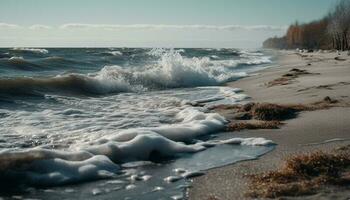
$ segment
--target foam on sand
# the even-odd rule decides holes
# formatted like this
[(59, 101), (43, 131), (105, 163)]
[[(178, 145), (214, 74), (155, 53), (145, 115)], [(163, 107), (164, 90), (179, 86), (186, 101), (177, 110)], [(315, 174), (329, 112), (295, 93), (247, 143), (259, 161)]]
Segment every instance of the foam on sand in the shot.
[[(117, 141), (127, 141), (135, 137), (140, 134), (148, 134), (153, 132), (158, 134), (173, 141), (182, 142), (192, 142), (195, 138), (212, 133), (217, 132), (223, 129), (227, 121), (220, 115), (216, 113), (204, 113), (198, 110), (188, 106), (188, 107), (179, 112), (176, 116), (177, 119), (182, 121), (180, 123), (169, 125), (165, 125), (160, 127), (148, 128), (129, 129), (107, 139)], [(104, 142), (105, 140), (104, 138), (99, 142)]]
[(196, 138), (213, 133), (217, 132), (224, 128), (226, 121), (223, 117), (215, 113), (205, 113), (190, 107), (189, 107), (178, 113), (177, 118), (182, 121), (176, 124), (152, 128), (142, 128), (123, 131), (110, 138), (104, 138), (94, 144), (78, 146), (75, 151), (69, 151), (51, 150), (36, 148), (23, 151), (6, 151), (0, 153), (1, 167), (2, 174), (18, 180), (24, 181), (30, 184), (51, 186), (105, 178), (110, 178), (117, 174), (120, 168), (119, 164), (134, 161), (144, 161), (152, 159), (153, 156), (168, 157), (178, 156), (182, 154), (194, 153), (205, 150), (216, 145), (230, 144), (239, 145), (270, 145), (274, 142), (260, 138), (250, 138), (246, 139), (238, 138), (220, 141), (213, 141), (212, 145), (208, 145), (204, 142), (194, 142)]

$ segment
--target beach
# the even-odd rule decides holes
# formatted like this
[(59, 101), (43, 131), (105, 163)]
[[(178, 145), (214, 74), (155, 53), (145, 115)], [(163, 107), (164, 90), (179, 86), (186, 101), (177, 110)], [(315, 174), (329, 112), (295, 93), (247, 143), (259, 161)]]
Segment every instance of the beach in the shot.
[[(211, 49), (113, 48), (0, 48), (0, 58), (0, 151), (0, 196), (8, 197), (17, 196), (34, 199), (99, 199), (103, 198), (138, 199), (141, 194), (143, 199), (181, 198), (190, 178), (203, 175), (203, 170), (211, 169), (244, 160), (256, 158), (274, 149), (273, 142), (262, 138), (247, 138), (227, 137), (224, 131), (228, 121), (219, 114), (211, 111), (210, 107), (223, 104), (237, 104), (248, 101), (248, 96), (238, 89), (223, 85), (229, 82), (248, 76), (265, 68), (273, 62), (274, 56), (268, 52), (256, 50), (252, 51), (235, 49)], [(41, 188), (51, 188), (48, 192)]]
[[(224, 167), (210, 170), (204, 176), (194, 179), (192, 187), (188, 192), (189, 199), (218, 199), (222, 200), (235, 199), (247, 199), (246, 193), (249, 185), (249, 181), (246, 175), (265, 172), (279, 168), (287, 157), (292, 155), (320, 150), (327, 152), (335, 148), (350, 144), (350, 108), (346, 106), (334, 107), (312, 111), (304, 111), (298, 114), (295, 118), (284, 121), (283, 125), (278, 129), (248, 130), (226, 133), (236, 137), (263, 137), (274, 141), (277, 145), (274, 150), (253, 161), (245, 161)], [(252, 102), (264, 102), (282, 104), (306, 104), (319, 101), (327, 97), (338, 100), (347, 105), (350, 100), (350, 58), (347, 53), (327, 52), (303, 53), (292, 51), (280, 51), (276, 66), (260, 71), (253, 75), (228, 84), (229, 86), (242, 89), (244, 93), (250, 96)], [(328, 187), (311, 196), (294, 197), (291, 199), (345, 199), (350, 197), (349, 188), (339, 187)], [(291, 76), (287, 73), (301, 70), (306, 73), (295, 76)]]

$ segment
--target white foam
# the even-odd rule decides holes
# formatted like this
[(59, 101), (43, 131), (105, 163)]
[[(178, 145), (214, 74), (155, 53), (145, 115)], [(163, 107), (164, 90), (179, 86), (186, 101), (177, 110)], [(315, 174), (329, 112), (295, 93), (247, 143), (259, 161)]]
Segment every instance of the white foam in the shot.
[(50, 52), (46, 49), (32, 48), (13, 48), (14, 51), (26, 51), (36, 53), (44, 54), (48, 54)]
[[(156, 152), (160, 155), (165, 156), (172, 156), (185, 153), (195, 153), (216, 145), (226, 144), (249, 145), (270, 145), (274, 142), (261, 138), (234, 138), (229, 140), (221, 141), (198, 142), (194, 144), (185, 144), (182, 142), (193, 142), (198, 137), (215, 133), (221, 130), (225, 127), (226, 121), (223, 117), (216, 113), (206, 113), (202, 111), (203, 109), (184, 106), (176, 116), (178, 123), (156, 127), (129, 129), (104, 137), (94, 144), (77, 144), (70, 151), (62, 152), (64, 151), (47, 150), (38, 148), (19, 152), (2, 152), (0, 156), (6, 159), (7, 157), (18, 158), (10, 161), (14, 161), (19, 167), (23, 161), (21, 158), (29, 158), (24, 161), (32, 161), (32, 167), (28, 168), (29, 177), (32, 182), (45, 185), (56, 185), (74, 182), (112, 177), (120, 167), (113, 163), (123, 163), (133, 161), (138, 161), (149, 160), (153, 153)], [(150, 177), (138, 177), (145, 180)], [(52, 111), (47, 112), (52, 114)], [(205, 144), (210, 143), (210, 145)]]
[(170, 125), (165, 125), (160, 127), (131, 129), (122, 132), (117, 135), (107, 139), (115, 141), (127, 141), (137, 136), (137, 135), (157, 133), (158, 134), (173, 141), (189, 142), (200, 136), (206, 135), (215, 132), (222, 130), (227, 122), (223, 117), (216, 113), (204, 113), (198, 110), (188, 106), (188, 107), (180, 111), (175, 117), (182, 122), (176, 124)]
[(220, 91), (224, 96), (229, 97), (236, 100), (237, 101), (241, 101), (245, 100), (249, 98), (249, 96), (245, 94), (241, 94), (239, 93), (243, 91), (242, 90), (238, 88), (225, 87), (221, 87), (220, 90)]
[(234, 138), (226, 140), (225, 140), (218, 142), (221, 144), (235, 144), (239, 145), (256, 146), (267, 146), (277, 144), (272, 141), (273, 140), (268, 140), (264, 138)]
[(150, 55), (159, 57), (160, 58), (157, 64), (153, 66), (146, 72), (141, 73), (137, 73), (136, 76), (140, 76), (148, 80), (156, 83), (163, 86), (172, 87), (206, 86), (209, 85), (217, 85), (222, 83), (242, 76), (246, 76), (246, 73), (235, 73), (225, 67), (225, 64), (221, 61), (211, 61), (209, 57), (205, 57), (199, 58), (195, 57), (191, 58), (188, 58), (181, 56), (180, 52), (175, 50), (156, 49), (152, 49), (149, 53)]
[(154, 187), (155, 188), (151, 191), (153, 192), (156, 192), (164, 190), (164, 188), (159, 186), (158, 186)]
[(120, 56), (124, 54), (120, 51), (112, 51), (108, 52), (108, 53), (114, 56)]
[(172, 183), (180, 180), (184, 177), (178, 176), (169, 176), (165, 178), (164, 177), (164, 181), (168, 183)]
[[(170, 140), (156, 133), (150, 133), (135, 136), (132, 140), (120, 143), (114, 142), (110, 142), (100, 145), (95, 146), (75, 152), (66, 152), (51, 150), (38, 149), (29, 150), (22, 152), (6, 152), (1, 155), (3, 160), (24, 167), (28, 181), (33, 184), (46, 185), (57, 185), (112, 177), (117, 173), (120, 168), (116, 163), (137, 160), (148, 160), (153, 152), (158, 152), (162, 155), (167, 156), (172, 156), (179, 153), (193, 153), (206, 149), (200, 145), (188, 145)], [(139, 178), (147, 181), (150, 177), (146, 175)], [(27, 167), (25, 163), (31, 163)]]
[(141, 86), (136, 85), (132, 85), (127, 78), (129, 74), (131, 73), (126, 70), (125, 70), (118, 66), (108, 66), (103, 68), (94, 76), (90, 76), (90, 81), (87, 83), (89, 83), (91, 88), (92, 88), (97, 92), (103, 94), (115, 92), (126, 92), (139, 91), (143, 90)]
[(16, 61), (16, 60), (20, 61), (24, 61), (24, 58), (20, 56), (13, 56), (8, 59), (8, 60), (12, 61)]
[(127, 190), (131, 190), (136, 188), (137, 186), (133, 184), (129, 184), (131, 185), (127, 185), (125, 189)]
[[(191, 140), (201, 135), (210, 133), (223, 125), (222, 118), (217, 119), (217, 114), (209, 115), (187, 111), (180, 115), (185, 123), (191, 123), (190, 124), (179, 126), (160, 127), (153, 130), (143, 131), (137, 130), (131, 138), (128, 134), (129, 139), (123, 138), (125, 141), (108, 140), (99, 145), (95, 145), (73, 152), (65, 152), (61, 151), (38, 149), (40, 148), (19, 152), (4, 152), (1, 155), (4, 160), (8, 157), (8, 162), (14, 162), (17, 166), (21, 166), (21, 170), (25, 172), (27, 178), (30, 183), (48, 186), (65, 184), (98, 179), (114, 177), (120, 168), (116, 163), (143, 160), (149, 160), (152, 153), (156, 152), (160, 155), (165, 156), (172, 156), (185, 153), (195, 153), (206, 149), (205, 142), (199, 142), (196, 144), (185, 144), (178, 141), (186, 141)], [(211, 141), (213, 145), (231, 144), (240, 145), (250, 145), (255, 146), (270, 145), (274, 144), (271, 140), (267, 140), (263, 138), (234, 138), (229, 140), (217, 141)], [(176, 177), (168, 177), (165, 181), (171, 182), (176, 181), (182, 178), (189, 178), (204, 174), (201, 172), (186, 172)], [(131, 175), (130, 179), (134, 181), (139, 180), (147, 180), (152, 177), (146, 175)], [(127, 189), (133, 189), (133, 186), (127, 186)]]
[(58, 158), (43, 160), (37, 160), (31, 163), (26, 173), (30, 181), (34, 184), (45, 185), (45, 186), (52, 185), (58, 185), (77, 182), (107, 178), (111, 178), (119, 170), (119, 166), (115, 164), (109, 159), (105, 156), (101, 155), (97, 155), (82, 161), (73, 161), (65, 160)]
[(130, 161), (145, 160), (149, 159), (153, 152), (157, 152), (164, 156), (171, 156), (182, 153), (194, 153), (206, 149), (200, 145), (188, 145), (178, 142), (176, 142), (154, 132), (148, 131), (143, 132), (139, 132), (128, 139), (132, 138), (131, 140), (127, 140), (123, 142), (117, 142), (109, 141), (106, 143), (99, 145), (93, 146), (87, 149), (87, 151), (96, 154), (104, 154), (106, 155), (116, 162), (123, 162)]

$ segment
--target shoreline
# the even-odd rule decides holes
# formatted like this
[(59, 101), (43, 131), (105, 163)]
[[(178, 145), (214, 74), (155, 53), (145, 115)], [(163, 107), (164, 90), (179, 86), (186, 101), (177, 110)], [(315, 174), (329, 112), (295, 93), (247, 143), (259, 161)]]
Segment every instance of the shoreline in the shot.
[[(256, 160), (239, 162), (228, 166), (207, 171), (207, 175), (193, 179), (193, 187), (188, 191), (189, 199), (199, 200), (214, 199), (222, 200), (237, 199), (246, 199), (245, 193), (249, 183), (245, 175), (264, 172), (276, 169), (281, 166), (282, 162), (287, 156), (299, 153), (311, 152), (316, 150), (329, 151), (337, 147), (350, 144), (350, 107), (335, 107), (329, 109), (306, 112), (301, 112), (296, 118), (284, 121), (285, 125), (281, 126), (280, 129), (250, 130), (246, 130), (228, 133), (236, 137), (262, 137), (272, 140), (278, 144), (275, 149)], [(228, 83), (228, 86), (239, 88), (252, 97), (251, 102), (263, 102), (283, 104), (289, 104), (310, 103), (318, 101), (328, 96), (332, 98), (346, 102), (350, 102), (350, 57), (344, 52), (340, 56), (336, 53), (309, 53), (301, 54), (290, 51), (279, 51), (277, 62), (278, 66), (258, 71), (256, 75), (244, 78), (234, 82)], [(333, 187), (330, 191), (326, 189), (315, 195), (298, 197), (302, 199), (339, 198), (344, 197), (348, 197), (350, 194), (349, 190), (345, 190)], [(296, 76), (291, 76), (287, 73), (294, 69), (306, 70), (306, 73)], [(342, 60), (334, 59), (341, 56)], [(299, 199), (295, 197), (292, 199)]]

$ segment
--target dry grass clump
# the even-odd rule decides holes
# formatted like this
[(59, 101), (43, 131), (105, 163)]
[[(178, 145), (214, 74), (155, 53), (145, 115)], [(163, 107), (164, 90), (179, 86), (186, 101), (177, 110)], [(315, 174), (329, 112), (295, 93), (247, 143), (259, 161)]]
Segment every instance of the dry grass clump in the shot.
[[(312, 109), (309, 105), (297, 104), (289, 104), (284, 105), (268, 103), (254, 103), (251, 106), (252, 102), (249, 106), (251, 110), (246, 110), (246, 112), (249, 112), (252, 117), (253, 118), (258, 120), (271, 121), (280, 121), (292, 118), (294, 118), (298, 112), (299, 112)], [(243, 108), (245, 107), (244, 105)]]
[(350, 185), (350, 178), (346, 174), (350, 172), (350, 147), (346, 148), (347, 149), (338, 150), (333, 153), (316, 152), (308, 154), (304, 154), (293, 156), (287, 159), (280, 170), (259, 174), (249, 176), (251, 182), (250, 189), (247, 195), (256, 198), (275, 198), (283, 196), (298, 196), (312, 194), (316, 193), (322, 186), (331, 185)]
[(280, 125), (282, 125), (283, 124), (279, 121), (256, 121), (252, 122), (232, 122), (228, 125), (226, 130), (229, 131), (239, 131), (247, 129), (253, 130), (260, 129), (278, 129)]
[(256, 104), (252, 109), (252, 115), (255, 119), (262, 120), (270, 121), (277, 120), (283, 120), (287, 119), (292, 118), (296, 115), (296, 112), (301, 111), (291, 106), (266, 103), (262, 103), (260, 104)]
[(277, 129), (282, 123), (280, 122), (288, 119), (295, 118), (299, 112), (306, 111), (312, 111), (316, 110), (327, 109), (336, 106), (350, 106), (331, 98), (327, 96), (323, 100), (308, 104), (283, 104), (261, 103), (253, 103), (253, 102), (242, 105), (220, 105), (210, 108), (221, 114), (232, 122), (227, 126), (227, 131), (238, 131), (246, 129)]
[[(327, 96), (321, 101), (316, 102), (308, 104), (288, 104), (280, 105), (282, 104), (262, 103), (250, 103), (243, 105), (236, 105), (232, 107), (228, 107), (227, 109), (231, 109), (235, 111), (238, 115), (233, 117), (237, 119), (244, 117), (244, 120), (254, 119), (268, 121), (282, 121), (287, 119), (294, 118), (298, 112), (305, 111), (311, 111), (315, 110), (326, 109), (338, 105), (339, 101), (331, 98)], [(219, 107), (219, 109), (224, 109), (224, 107)]]

